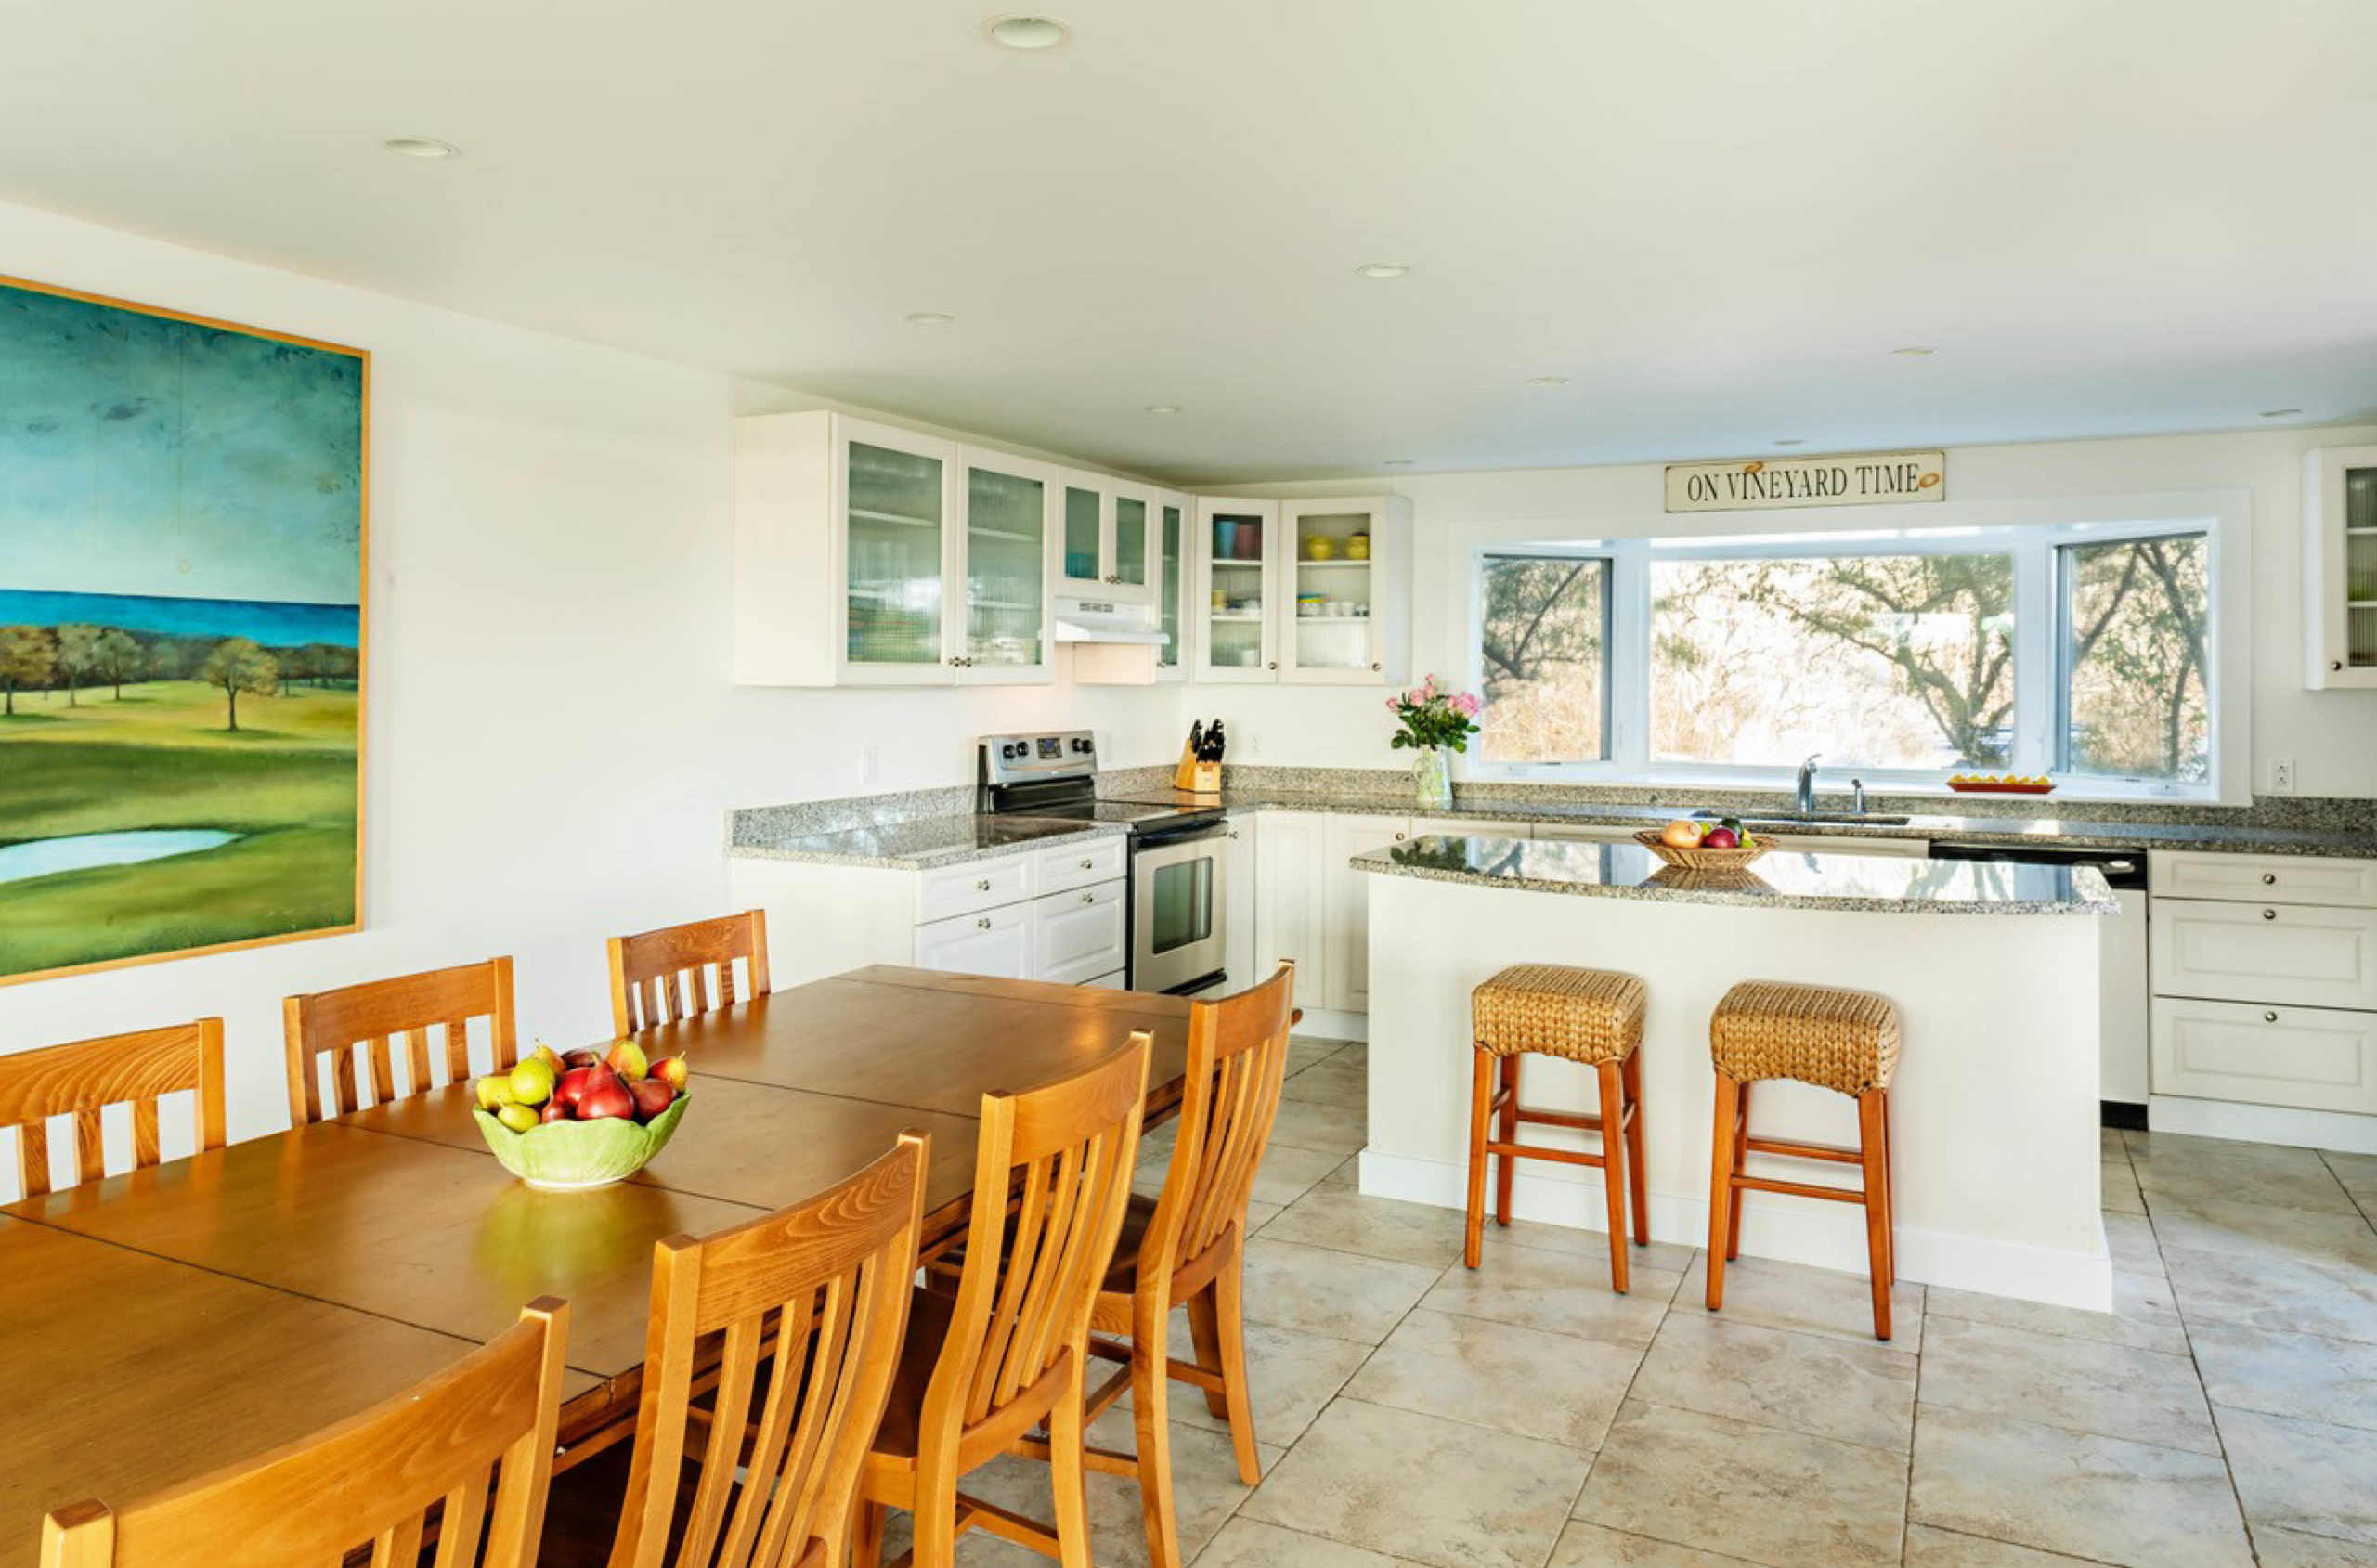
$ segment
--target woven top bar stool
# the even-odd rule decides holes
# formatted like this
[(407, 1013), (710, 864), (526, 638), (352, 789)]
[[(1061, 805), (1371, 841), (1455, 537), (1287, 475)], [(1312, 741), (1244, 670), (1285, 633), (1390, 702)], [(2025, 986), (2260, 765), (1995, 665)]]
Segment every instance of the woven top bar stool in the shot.
[[(1639, 1053), (1646, 1007), (1646, 990), (1638, 977), (1619, 972), (1548, 965), (1522, 965), (1506, 968), (1473, 991), (1474, 1061), (1465, 1261), (1470, 1269), (1480, 1265), (1487, 1159), (1499, 1156), (1497, 1224), (1510, 1225), (1515, 1160), (1525, 1158), (1604, 1168), (1614, 1289), (1622, 1294), (1629, 1289), (1626, 1197), (1630, 1186), (1634, 1241), (1647, 1244), (1647, 1179), (1643, 1162)], [(1533, 1053), (1589, 1065), (1596, 1073), (1601, 1108), (1598, 1115), (1526, 1108), (1519, 1103), (1520, 1058)], [(1579, 1129), (1603, 1134), (1599, 1153), (1520, 1145), (1516, 1140), (1521, 1122)]]
[[(1890, 1339), (1890, 1289), (1895, 1280), (1888, 1090), (1902, 1051), (1898, 1012), (1887, 998), (1863, 991), (1789, 982), (1747, 981), (1729, 990), (1710, 1018), (1711, 1055), (1716, 1077), (1707, 1306), (1721, 1310), (1725, 1263), (1738, 1255), (1743, 1190), (1859, 1203), (1865, 1212), (1876, 1336)], [(1859, 1146), (1854, 1149), (1755, 1136), (1748, 1132), (1750, 1086), (1759, 1080), (1785, 1080), (1826, 1088), (1856, 1099), (1859, 1112)], [(1848, 1188), (1750, 1176), (1746, 1164), (1749, 1153), (1788, 1156), (1860, 1166), (1863, 1186)]]

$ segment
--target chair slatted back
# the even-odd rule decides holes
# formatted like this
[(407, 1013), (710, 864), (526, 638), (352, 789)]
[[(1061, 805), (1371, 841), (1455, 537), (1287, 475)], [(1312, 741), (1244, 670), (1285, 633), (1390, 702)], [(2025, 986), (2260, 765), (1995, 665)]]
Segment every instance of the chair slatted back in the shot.
[(1293, 1010), (1293, 962), (1282, 961), (1270, 980), (1218, 1002), (1192, 1002), (1185, 1089), (1175, 1148), (1163, 1190), (1142, 1243), (1139, 1278), (1162, 1289), (1176, 1267), (1196, 1260), (1243, 1220), (1282, 1096)]
[(448, 1370), (360, 1415), (274, 1453), (117, 1511), (95, 1500), (53, 1512), (44, 1523), (43, 1568), (185, 1568), (191, 1563), (224, 1563), (321, 1568), (369, 1548), (370, 1568), (415, 1568), (435, 1513), (435, 1568), (533, 1568), (544, 1511), (564, 1372), (567, 1306), (548, 1297), (530, 1303), (516, 1325)]
[(764, 911), (756, 910), (610, 940), (609, 955), (615, 1034), (621, 1037), (734, 1004), (738, 999), (734, 962), (743, 960), (747, 971), (746, 998), (770, 994), (770, 985)]
[[(983, 1096), (972, 1212), (950, 1331), (925, 1397), (923, 1430), (950, 1438), (989, 1419), (1072, 1356), (1083, 1357), (1092, 1312), (1127, 1208), (1145, 1097), (1152, 1037), (1141, 1030), (1122, 1049), (1078, 1073), (1019, 1095)], [(1011, 1212), (991, 1195), (1018, 1191)]]
[[(283, 1002), (292, 1123), (301, 1125), (468, 1079), (472, 1074), (468, 1030), (474, 1018), (489, 1020), (492, 1070), (508, 1070), (516, 1064), (512, 960), (507, 957), (290, 998)], [(395, 1045), (400, 1041), (408, 1078), (400, 1090), (396, 1082)], [(326, 1111), (320, 1079), (327, 1068), (334, 1109)], [(368, 1069), (370, 1098), (362, 1098), (360, 1079)], [(433, 1051), (433, 1030), (443, 1032)]]
[(97, 1038), (0, 1056), (0, 1129), (15, 1131), (20, 1193), (29, 1199), (52, 1191), (49, 1118), (71, 1116), (77, 1183), (95, 1181), (106, 1174), (102, 1112), (110, 1106), (130, 1103), (133, 1170), (153, 1166), (161, 1160), (160, 1098), (166, 1095), (193, 1092), (195, 1145), (199, 1150), (220, 1148), (226, 1141), (222, 1021), (209, 1017), (187, 1024)]
[[(927, 1135), (911, 1132), (864, 1171), (804, 1203), (706, 1238), (671, 1238), (656, 1247), (644, 1383), (624, 1510), (610, 1561), (613, 1568), (663, 1568), (690, 1457), (700, 1468), (675, 1559), (676, 1568), (790, 1568), (794, 1563), (842, 1563), (863, 1464), (889, 1398), (908, 1320), (928, 1157)], [(695, 1394), (710, 1384), (700, 1350), (723, 1340), (708, 1409), (695, 1409)], [(690, 1434), (696, 1425), (708, 1429), (696, 1450)]]

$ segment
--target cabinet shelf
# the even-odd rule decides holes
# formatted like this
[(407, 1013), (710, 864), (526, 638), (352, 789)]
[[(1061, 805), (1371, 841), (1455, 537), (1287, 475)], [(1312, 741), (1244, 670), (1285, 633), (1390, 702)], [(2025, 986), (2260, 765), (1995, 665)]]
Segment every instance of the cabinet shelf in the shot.
[(851, 507), (848, 514), (852, 520), (903, 526), (938, 529), (942, 523), (937, 519)]
[(1318, 570), (1324, 571), (1356, 569), (1368, 570), (1372, 564), (1370, 560), (1300, 560), (1296, 563), (1300, 570)]
[(1240, 612), (1209, 612), (1207, 617), (1210, 622), (1222, 624), (1232, 623), (1260, 623), (1265, 617), (1263, 613), (1258, 611)]

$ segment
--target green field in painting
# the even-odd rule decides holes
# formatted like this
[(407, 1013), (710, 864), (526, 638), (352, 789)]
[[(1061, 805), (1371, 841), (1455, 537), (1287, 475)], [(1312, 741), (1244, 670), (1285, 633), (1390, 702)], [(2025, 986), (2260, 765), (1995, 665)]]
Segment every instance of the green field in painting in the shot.
[(62, 693), (18, 693), (16, 718), (0, 718), (0, 844), (74, 835), (163, 828), (214, 828), (243, 836), (221, 848), (132, 865), (68, 872), (0, 885), (0, 976), (346, 925), (354, 919), (357, 790), (356, 693), (299, 687), (287, 697), (242, 696), (240, 732), (226, 728), (223, 694), (193, 681), (128, 685), (120, 703), (103, 687), (70, 706)]

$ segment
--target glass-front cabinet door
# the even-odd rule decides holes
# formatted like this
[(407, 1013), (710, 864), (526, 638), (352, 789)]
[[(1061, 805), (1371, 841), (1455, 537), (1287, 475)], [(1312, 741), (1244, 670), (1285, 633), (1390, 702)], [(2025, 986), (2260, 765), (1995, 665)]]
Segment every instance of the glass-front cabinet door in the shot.
[(1110, 486), (1110, 549), (1105, 596), (1121, 603), (1145, 603), (1154, 595), (1153, 575), (1157, 546), (1154, 535), (1159, 508), (1155, 491), (1115, 481)]
[(881, 427), (844, 421), (836, 445), (841, 481), (843, 630), (840, 666), (853, 680), (926, 682), (950, 680), (944, 622), (944, 597), (950, 541), (949, 490), (955, 455), (954, 447)]
[(1279, 508), (1278, 502), (1204, 499), (1198, 501), (1197, 582), (1190, 609), (1197, 620), (1196, 662), (1197, 679), (1226, 682), (1276, 682), (1279, 658), (1271, 635)]
[(1047, 575), (1049, 515), (1058, 482), (1054, 469), (969, 448), (964, 455), (965, 506), (960, 574), (952, 580), (963, 585), (962, 623), (955, 640), (958, 680), (987, 683), (1046, 681), (1049, 678), (1050, 587)]
[(1091, 597), (1104, 590), (1111, 551), (1109, 498), (1104, 481), (1097, 476), (1067, 471), (1061, 473), (1060, 522), (1058, 560), (1059, 591)]
[(2306, 508), (2306, 566), (2311, 588), (2306, 619), (2309, 641), (2306, 683), (2314, 689), (2377, 687), (2377, 447), (2318, 449), (2306, 455), (2305, 483)]
[(1185, 642), (1188, 623), (1183, 613), (1188, 587), (1189, 544), (1187, 497), (1166, 494), (1158, 498), (1155, 539), (1157, 557), (1155, 575), (1157, 627), (1166, 640), (1156, 651), (1156, 667), (1159, 680), (1180, 679), (1188, 660)]
[(1386, 573), (1378, 558), (1386, 533), (1375, 504), (1363, 501), (1283, 502), (1280, 508), (1280, 559), (1281, 593), (1280, 664), (1287, 676), (1307, 682), (1359, 684), (1379, 683), (1384, 673), (1383, 637), (1388, 605)]

